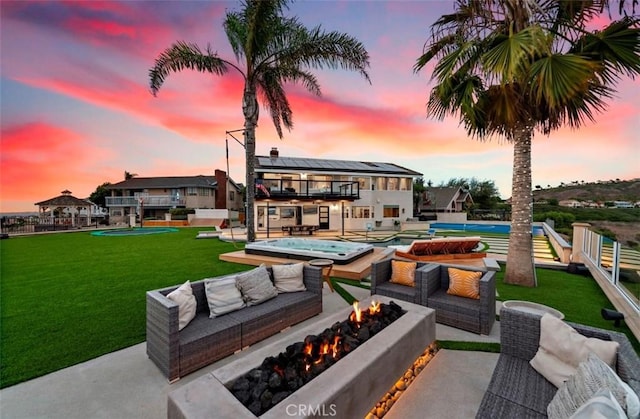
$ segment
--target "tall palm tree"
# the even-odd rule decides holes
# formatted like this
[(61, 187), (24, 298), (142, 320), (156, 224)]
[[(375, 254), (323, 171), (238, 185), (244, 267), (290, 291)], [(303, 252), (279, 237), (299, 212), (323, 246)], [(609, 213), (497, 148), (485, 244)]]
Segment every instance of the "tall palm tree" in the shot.
[(369, 56), (363, 45), (353, 37), (339, 32), (326, 32), (319, 26), (309, 30), (295, 18), (284, 17), (283, 12), (288, 6), (289, 0), (241, 0), (241, 11), (227, 12), (224, 24), (224, 29), (235, 56), (235, 63), (219, 57), (209, 46), (204, 51), (193, 43), (177, 42), (160, 54), (149, 72), (152, 93), (156, 95), (168, 75), (173, 72), (189, 69), (221, 76), (232, 70), (239, 72), (244, 78), (242, 109), (244, 117), (244, 142), (246, 157), (246, 211), (247, 241), (255, 241), (254, 203), (255, 197), (255, 130), (259, 117), (258, 98), (269, 111), (279, 137), (283, 137), (282, 125), (289, 130), (293, 128), (292, 111), (283, 86), (287, 83), (300, 84), (310, 92), (319, 96), (321, 92), (318, 80), (308, 69), (337, 68), (357, 71), (370, 83), (369, 75), (366, 70), (369, 66)]
[[(414, 68), (417, 73), (433, 60), (437, 60), (432, 77), (436, 83), (430, 92), (426, 113), (439, 119), (457, 114), (470, 136), (483, 140), (499, 137), (513, 143), (512, 220), (505, 278), (506, 283), (536, 286), (536, 281), (532, 253), (532, 229), (531, 142), (536, 131), (547, 134), (565, 125), (576, 128), (595, 120), (594, 113), (605, 110), (607, 100), (612, 98), (615, 84), (624, 76), (635, 77), (640, 71), (640, 36), (637, 17), (624, 16), (599, 30), (588, 29), (594, 18), (609, 10), (609, 3), (605, 0), (564, 1), (552, 0), (456, 0), (454, 13), (442, 16), (431, 26), (431, 36)], [(626, 13), (624, 0), (620, 0), (620, 11)]]

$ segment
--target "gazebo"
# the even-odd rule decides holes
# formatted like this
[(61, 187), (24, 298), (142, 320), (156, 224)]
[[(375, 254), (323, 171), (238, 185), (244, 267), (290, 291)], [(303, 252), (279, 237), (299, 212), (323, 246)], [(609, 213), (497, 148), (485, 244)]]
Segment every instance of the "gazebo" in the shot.
[(91, 225), (91, 203), (85, 200), (77, 198), (71, 195), (71, 191), (65, 190), (60, 194), (62, 195), (46, 200), (34, 204), (39, 206), (39, 214), (41, 219), (45, 217), (47, 212), (49, 211), (53, 222), (54, 212), (59, 209), (69, 209), (67, 211), (70, 215), (70, 222), (71, 226), (76, 226), (77, 221), (76, 218), (76, 214), (79, 216), (81, 210), (86, 208), (87, 214), (86, 226)]

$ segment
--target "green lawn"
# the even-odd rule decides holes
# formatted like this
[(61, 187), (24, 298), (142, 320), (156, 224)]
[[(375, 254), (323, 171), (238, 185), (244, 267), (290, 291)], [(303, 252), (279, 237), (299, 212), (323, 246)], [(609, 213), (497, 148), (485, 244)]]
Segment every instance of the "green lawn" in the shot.
[(187, 228), (174, 233), (127, 237), (98, 237), (86, 232), (64, 233), (12, 238), (0, 242), (1, 269), (0, 274), (0, 387), (5, 387), (145, 341), (145, 292), (149, 290), (248, 269), (248, 266), (219, 261), (217, 255), (234, 250), (234, 245), (214, 239), (195, 239), (198, 230)]
[[(196, 240), (197, 229), (183, 228), (175, 233), (128, 237), (96, 237), (87, 232), (62, 233), (13, 238), (0, 241), (0, 389), (145, 341), (145, 291), (248, 269), (249, 266), (219, 261), (218, 255), (244, 247), (211, 239)], [(539, 288), (532, 289), (503, 285), (499, 273), (498, 284), (500, 299), (524, 299), (550, 305), (565, 313), (567, 320), (612, 329), (612, 323), (600, 319), (600, 307), (612, 307), (593, 280), (559, 271), (538, 270)], [(631, 336), (627, 327), (620, 329)], [(637, 341), (632, 339), (638, 349)]]

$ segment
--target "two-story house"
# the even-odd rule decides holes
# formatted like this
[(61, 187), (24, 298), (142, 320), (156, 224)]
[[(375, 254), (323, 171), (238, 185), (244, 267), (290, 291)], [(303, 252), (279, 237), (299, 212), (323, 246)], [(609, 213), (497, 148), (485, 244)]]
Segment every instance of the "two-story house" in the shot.
[(256, 176), (255, 223), (257, 231), (280, 230), (283, 226), (304, 225), (318, 226), (320, 230), (365, 230), (370, 227), (388, 227), (413, 216), (413, 180), (423, 174), (391, 163), (336, 160), (279, 156), (278, 148), (272, 148), (269, 156), (256, 156), (255, 170)]
[(145, 218), (154, 218), (163, 219), (168, 211), (173, 208), (199, 208), (240, 210), (244, 207), (241, 186), (227, 177), (226, 172), (217, 169), (214, 176), (184, 176), (162, 177), (134, 177), (105, 187), (111, 191), (111, 196), (106, 197), (106, 205), (109, 211), (110, 223), (128, 222), (130, 214), (138, 214)]

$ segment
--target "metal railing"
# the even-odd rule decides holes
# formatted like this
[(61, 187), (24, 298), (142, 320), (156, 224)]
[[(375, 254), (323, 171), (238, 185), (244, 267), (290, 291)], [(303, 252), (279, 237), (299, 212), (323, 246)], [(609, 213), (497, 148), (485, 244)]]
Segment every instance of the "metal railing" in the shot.
[(185, 200), (171, 195), (147, 195), (143, 197), (136, 196), (106, 197), (106, 207), (136, 207), (140, 206), (140, 201), (142, 198), (142, 202), (145, 208), (160, 207), (160, 208), (165, 207), (185, 206)]

